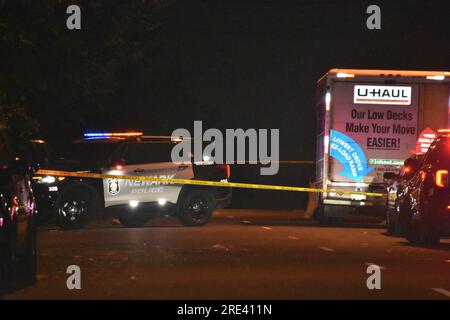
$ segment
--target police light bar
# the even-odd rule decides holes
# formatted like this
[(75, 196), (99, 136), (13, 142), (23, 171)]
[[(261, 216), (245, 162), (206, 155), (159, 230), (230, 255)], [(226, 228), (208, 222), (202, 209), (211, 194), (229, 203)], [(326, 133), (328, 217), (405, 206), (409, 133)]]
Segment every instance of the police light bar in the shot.
[(106, 132), (86, 132), (88, 133), (84, 133), (84, 137), (87, 138), (106, 138), (121, 137), (125, 138), (126, 137), (139, 137), (143, 135), (143, 133), (141, 132), (118, 132), (114, 133)]

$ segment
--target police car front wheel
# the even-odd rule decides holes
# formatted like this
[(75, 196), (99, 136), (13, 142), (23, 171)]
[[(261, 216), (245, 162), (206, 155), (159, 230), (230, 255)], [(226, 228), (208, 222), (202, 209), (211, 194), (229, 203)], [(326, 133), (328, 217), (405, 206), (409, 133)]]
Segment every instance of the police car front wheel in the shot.
[(69, 229), (80, 228), (84, 226), (88, 221), (88, 217), (92, 215), (95, 210), (95, 200), (92, 194), (87, 190), (75, 190), (71, 192), (67, 192), (59, 199), (57, 207), (57, 222), (59, 226), (63, 229)]

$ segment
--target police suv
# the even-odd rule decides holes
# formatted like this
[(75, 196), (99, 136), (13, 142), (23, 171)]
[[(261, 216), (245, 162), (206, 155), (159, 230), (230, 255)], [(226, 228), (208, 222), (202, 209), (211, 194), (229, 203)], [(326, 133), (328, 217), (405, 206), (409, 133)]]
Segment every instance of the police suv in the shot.
[(403, 192), (399, 196), (399, 221), (403, 232), (406, 238), (412, 243), (429, 245), (439, 243), (441, 237), (450, 235), (450, 187), (449, 182), (450, 158), (450, 130), (440, 130), (440, 134), (431, 144), (422, 161), (416, 160), (417, 164), (415, 166), (418, 168), (411, 179), (407, 182)]
[[(37, 183), (40, 187), (37, 192), (44, 192), (52, 207), (56, 222), (62, 229), (83, 227), (90, 217), (101, 216), (117, 217), (124, 226), (133, 227), (142, 226), (150, 218), (158, 214), (176, 215), (185, 226), (202, 226), (209, 221), (214, 210), (228, 206), (231, 200), (231, 187), (205, 187), (189, 185), (180, 185), (150, 181), (117, 179), (113, 178), (95, 179), (64, 177), (42, 176)], [(210, 162), (194, 163), (195, 162), (175, 163), (171, 161), (171, 152), (174, 145), (181, 140), (169, 137), (145, 136), (138, 132), (125, 132), (123, 133), (86, 133), (84, 138), (73, 142), (67, 156), (53, 164), (52, 169), (89, 173), (100, 173), (112, 175), (139, 176), (182, 179), (196, 179), (216, 181), (228, 181), (230, 174), (229, 165), (218, 165)]]

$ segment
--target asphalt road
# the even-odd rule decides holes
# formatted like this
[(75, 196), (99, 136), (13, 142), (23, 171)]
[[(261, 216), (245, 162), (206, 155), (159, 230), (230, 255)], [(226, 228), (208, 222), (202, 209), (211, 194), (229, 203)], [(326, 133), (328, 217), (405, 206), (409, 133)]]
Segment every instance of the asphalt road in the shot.
[[(36, 285), (19, 291), (6, 297), (8, 299), (71, 299), (75, 298), (88, 299), (298, 299), (308, 298), (329, 299), (450, 299), (450, 240), (443, 240), (440, 246), (429, 248), (411, 246), (402, 238), (386, 236), (381, 225), (348, 225), (341, 227), (319, 227), (313, 222), (302, 220), (300, 212), (290, 211), (222, 210), (216, 214), (212, 222), (205, 227), (197, 228), (185, 228), (174, 218), (153, 220), (143, 228), (128, 229), (109, 221), (94, 221), (84, 230), (60, 231), (52, 227), (41, 228), (38, 235), (38, 281)], [(81, 290), (68, 290), (66, 286), (66, 270), (69, 265), (78, 265), (81, 269)], [(377, 264), (381, 269), (381, 290), (369, 290), (366, 285), (368, 264)]]

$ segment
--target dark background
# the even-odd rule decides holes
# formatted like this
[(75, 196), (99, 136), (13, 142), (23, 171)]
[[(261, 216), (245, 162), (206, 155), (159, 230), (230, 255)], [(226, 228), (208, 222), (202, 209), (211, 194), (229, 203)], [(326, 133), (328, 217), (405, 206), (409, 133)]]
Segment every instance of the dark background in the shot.
[[(124, 1), (112, 0), (68, 1), (64, 0), (18, 1), (0, 0), (0, 116), (19, 127), (18, 133), (44, 137), (57, 145), (80, 135), (84, 130), (112, 130), (139, 129), (148, 134), (169, 134), (176, 128), (191, 128), (194, 120), (203, 120), (204, 128), (280, 128), (280, 155), (282, 160), (313, 160), (315, 147), (315, 81), (331, 68), (369, 68), (439, 70), (450, 70), (449, 1), (329, 1), (321, 0), (299, 1)], [(291, 185), (305, 185), (313, 166), (282, 167), (278, 176), (264, 178), (254, 175), (256, 168), (235, 170), (238, 180)], [(66, 7), (71, 4), (79, 4), (82, 11), (82, 28), (79, 32), (66, 30)], [(367, 30), (366, 25), (366, 9), (371, 3), (381, 6), (382, 30)], [(304, 202), (304, 196), (288, 194), (281, 201), (294, 208)], [(247, 190), (244, 196), (250, 203), (254, 194)], [(272, 198), (269, 191), (263, 198)]]

